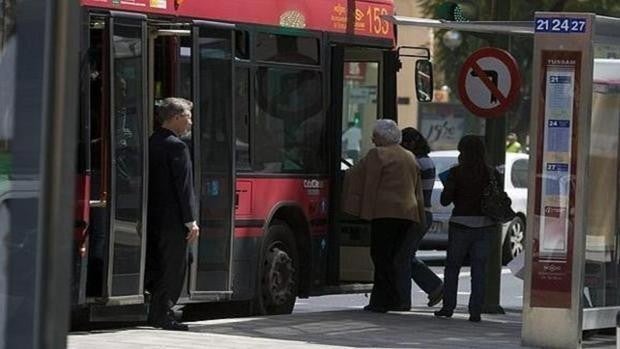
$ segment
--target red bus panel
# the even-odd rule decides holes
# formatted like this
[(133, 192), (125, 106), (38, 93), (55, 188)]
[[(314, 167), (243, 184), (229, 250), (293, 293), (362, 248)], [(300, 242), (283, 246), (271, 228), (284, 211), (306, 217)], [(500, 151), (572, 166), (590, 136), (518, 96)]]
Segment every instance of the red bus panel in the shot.
[(288, 27), (293, 27), (382, 38), (393, 39), (393, 26), (388, 22), (382, 19), (381, 15), (394, 14), (393, 0), (355, 1), (353, 9), (347, 6), (352, 1), (344, 0), (239, 0), (217, 1), (193, 0), (81, 0), (82, 5), (116, 10), (131, 11), (144, 13), (163, 14), (198, 19), (215, 20), (238, 23), (248, 23)]
[[(293, 203), (302, 210), (305, 217), (310, 224), (310, 236), (321, 236), (327, 234), (327, 229), (329, 194), (328, 179), (269, 178), (238, 178), (236, 182), (237, 200), (234, 219), (238, 222), (264, 222), (272, 216), (273, 210), (279, 207)], [(264, 230), (259, 226), (236, 226), (235, 231), (235, 237), (239, 238), (246, 237), (255, 237), (262, 236)]]
[(80, 250), (79, 251), (81, 257), (85, 256), (85, 244), (87, 236), (87, 230), (90, 219), (90, 208), (89, 203), (91, 179), (89, 175), (81, 174), (76, 175), (76, 185), (75, 192), (76, 202), (74, 210), (75, 221), (74, 230), (74, 239), (77, 243)]

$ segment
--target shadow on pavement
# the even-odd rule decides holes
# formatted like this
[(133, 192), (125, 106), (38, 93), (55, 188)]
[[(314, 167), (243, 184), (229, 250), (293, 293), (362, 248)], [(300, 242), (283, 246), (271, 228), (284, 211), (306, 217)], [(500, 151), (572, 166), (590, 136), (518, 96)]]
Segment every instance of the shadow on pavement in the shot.
[[(68, 339), (68, 348), (73, 349), (118, 349), (159, 348), (219, 348), (234, 349), (241, 348), (270, 349), (275, 347), (295, 349), (348, 347), (367, 348), (414, 348), (418, 349), (451, 348), (509, 349), (520, 348), (521, 320), (521, 309), (508, 309), (505, 315), (484, 315), (481, 323), (468, 322), (466, 309), (459, 308), (452, 319), (437, 318), (433, 316), (433, 309), (415, 308), (410, 312), (380, 314), (365, 312), (360, 309), (309, 313), (298, 313), (290, 315), (202, 320), (188, 323), (190, 332), (163, 331), (143, 326), (71, 333)], [(615, 342), (613, 331), (590, 331), (584, 338), (583, 348), (613, 347)]]
[(324, 312), (240, 319), (240, 321), (214, 321), (190, 323), (190, 331), (203, 332), (215, 334), (295, 341), (321, 345), (370, 348), (520, 348), (521, 314), (517, 312), (511, 312), (505, 315), (485, 315), (481, 323), (472, 323), (468, 321), (466, 311), (460, 308), (461, 314), (456, 313), (452, 319), (435, 318), (430, 310), (414, 310), (410, 312), (379, 314), (355, 310)]

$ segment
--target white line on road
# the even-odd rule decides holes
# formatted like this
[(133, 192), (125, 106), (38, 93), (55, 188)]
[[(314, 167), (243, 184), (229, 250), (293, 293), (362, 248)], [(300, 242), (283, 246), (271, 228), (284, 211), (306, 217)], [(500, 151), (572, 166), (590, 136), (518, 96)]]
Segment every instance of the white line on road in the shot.
[[(464, 277), (469, 277), (471, 276), (471, 272), (469, 271), (463, 271), (459, 273), (459, 278)], [(503, 268), (501, 272), (501, 274), (509, 274), (511, 273), (510, 269), (507, 268)], [(438, 274), (436, 275), (440, 278), (444, 278), (444, 274)]]

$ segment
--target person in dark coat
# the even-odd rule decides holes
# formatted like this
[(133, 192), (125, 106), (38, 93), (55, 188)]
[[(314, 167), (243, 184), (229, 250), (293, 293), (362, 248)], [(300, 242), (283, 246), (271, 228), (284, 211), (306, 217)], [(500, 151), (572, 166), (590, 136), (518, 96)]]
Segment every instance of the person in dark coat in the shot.
[(458, 149), (460, 153), (458, 165), (449, 170), (440, 199), (442, 205), (454, 204), (449, 224), (449, 237), (447, 255), (444, 277), (444, 285), (443, 304), (442, 308), (434, 313), (437, 317), (451, 317), (456, 306), (459, 275), (460, 269), (467, 255), (470, 257), (471, 271), (471, 291), (468, 310), (470, 315), (469, 321), (480, 322), (484, 298), (485, 270), (491, 246), (491, 238), (498, 228), (497, 223), (482, 212), (482, 194), (484, 189), (490, 182), (490, 176), (494, 175), (498, 184), (503, 188), (503, 179), (499, 172), (487, 165), (484, 145), (479, 136), (468, 135), (459, 140)]
[(195, 241), (199, 235), (199, 228), (196, 222), (196, 198), (193, 185), (193, 175), (191, 159), (187, 145), (179, 138), (190, 131), (193, 104), (189, 101), (179, 98), (165, 98), (160, 106), (158, 115), (161, 126), (156, 129), (149, 140), (149, 183), (147, 241), (146, 289), (151, 293), (150, 307), (147, 321), (151, 326), (171, 330), (188, 330), (187, 325), (179, 323), (174, 319), (171, 308), (176, 304), (181, 292), (187, 266), (187, 244)]

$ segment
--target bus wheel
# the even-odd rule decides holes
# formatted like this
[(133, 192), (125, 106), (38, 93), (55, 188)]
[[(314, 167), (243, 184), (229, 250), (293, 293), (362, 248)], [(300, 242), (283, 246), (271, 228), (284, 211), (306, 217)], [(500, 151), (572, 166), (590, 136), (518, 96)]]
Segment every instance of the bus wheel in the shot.
[(266, 235), (261, 253), (261, 265), (259, 279), (259, 285), (257, 301), (258, 309), (258, 313), (263, 315), (284, 314), (288, 314), (292, 312), (295, 302), (297, 293), (298, 265), (298, 255), (292, 230), (284, 222), (276, 222), (270, 226)]

